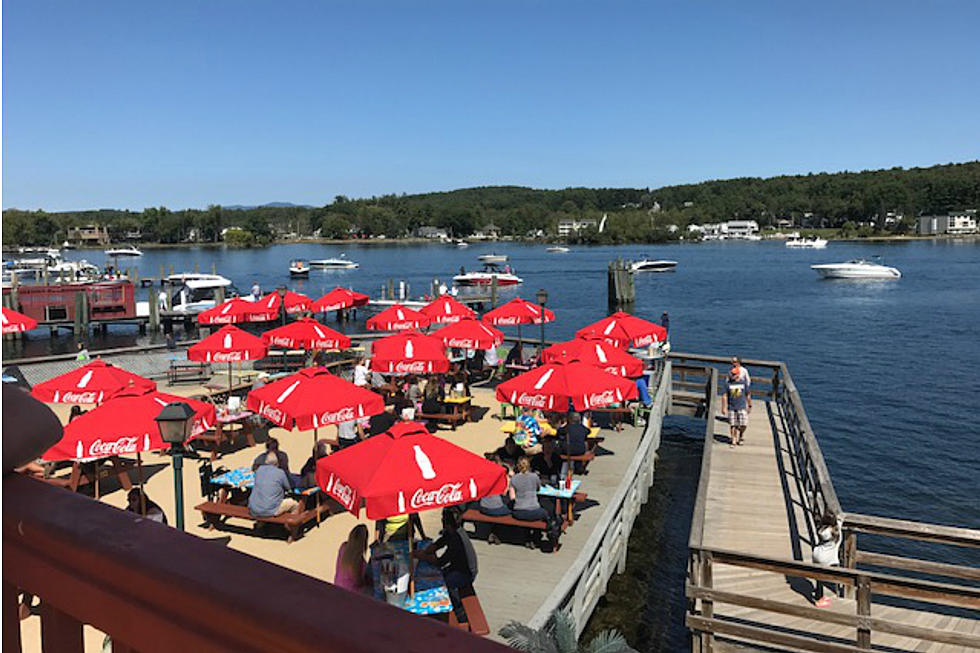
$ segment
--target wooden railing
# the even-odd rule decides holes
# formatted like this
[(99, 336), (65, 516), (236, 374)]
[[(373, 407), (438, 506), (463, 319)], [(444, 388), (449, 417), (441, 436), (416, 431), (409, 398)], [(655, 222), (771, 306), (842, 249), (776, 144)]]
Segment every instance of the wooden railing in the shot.
[(654, 477), (657, 452), (660, 444), (662, 421), (668, 399), (670, 374), (668, 361), (666, 371), (657, 387), (644, 434), (629, 467), (594, 529), (575, 560), (527, 625), (536, 628), (546, 627), (556, 611), (568, 608), (575, 625), (576, 636), (580, 635), (600, 598), (604, 593), (608, 582), (613, 573), (622, 573), (625, 569), (628, 542), (634, 520), (645, 502)]
[(79, 653), (84, 650), (81, 626), (88, 624), (112, 637), (114, 651), (166, 652), (177, 651), (439, 651), (507, 651), (505, 647), (290, 570), (75, 494), (17, 474), (3, 480), (3, 650), (21, 651), (21, 630), (17, 612), (17, 591), (27, 591), (41, 600), (41, 642), (44, 652)]

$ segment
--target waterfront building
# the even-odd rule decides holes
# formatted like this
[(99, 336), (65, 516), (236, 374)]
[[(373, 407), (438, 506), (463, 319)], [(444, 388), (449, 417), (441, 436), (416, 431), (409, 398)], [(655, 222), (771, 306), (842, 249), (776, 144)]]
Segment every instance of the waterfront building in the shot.
[(587, 228), (593, 227), (597, 227), (598, 223), (595, 219), (564, 219), (559, 221), (557, 227), (558, 235), (563, 237)]
[(417, 236), (423, 238), (445, 240), (449, 238), (448, 232), (445, 229), (432, 226), (420, 226), (417, 231)]
[(110, 239), (108, 228), (103, 225), (88, 224), (83, 226), (67, 228), (67, 240), (73, 244), (80, 245), (109, 245)]
[(941, 215), (919, 216), (918, 231), (919, 235), (966, 235), (978, 233), (977, 220), (977, 209), (956, 211)]

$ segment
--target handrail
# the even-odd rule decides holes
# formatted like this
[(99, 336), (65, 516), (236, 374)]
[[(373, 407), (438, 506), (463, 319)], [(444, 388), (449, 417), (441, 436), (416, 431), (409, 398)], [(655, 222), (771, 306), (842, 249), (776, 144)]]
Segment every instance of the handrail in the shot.
[(17, 588), (34, 594), (42, 600), (42, 635), (45, 650), (81, 651), (83, 622), (109, 634), (118, 648), (152, 653), (177, 650), (198, 651), (288, 651), (331, 650), (506, 651), (505, 647), (251, 556), (29, 478), (14, 474), (4, 479), (3, 531), (4, 643), (20, 651), (20, 622), (14, 614)]
[(689, 547), (700, 547), (703, 543), (705, 513), (711, 462), (710, 448), (714, 437), (716, 403), (717, 399), (717, 369), (712, 368), (707, 388), (707, 401), (704, 449), (702, 456), (698, 486), (694, 506), (689, 541)]
[(656, 452), (659, 446), (662, 422), (661, 417), (665, 412), (670, 380), (670, 362), (667, 361), (656, 392), (644, 435), (620, 483), (595, 527), (576, 558), (528, 623), (531, 628), (545, 628), (556, 611), (573, 604), (572, 616), (576, 626), (576, 636), (581, 633), (602, 592), (594, 589), (604, 588), (614, 569), (624, 564), (628, 539), (632, 522), (639, 510), (639, 504), (645, 502), (647, 489), (652, 483)]
[(844, 527), (853, 531), (926, 541), (959, 546), (980, 547), (980, 530), (968, 528), (941, 525), (905, 520), (874, 516), (856, 513), (846, 513)]

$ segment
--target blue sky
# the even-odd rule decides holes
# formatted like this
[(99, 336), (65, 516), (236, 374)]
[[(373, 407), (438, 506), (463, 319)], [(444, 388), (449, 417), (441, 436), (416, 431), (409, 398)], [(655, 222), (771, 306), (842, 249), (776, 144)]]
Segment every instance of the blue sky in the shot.
[(165, 205), (171, 208), (284, 201), (322, 205), (339, 193), (354, 197), (486, 185), (654, 187), (719, 178), (922, 165), (977, 159), (980, 154), (980, 58), (977, 48), (980, 2), (561, 2), (521, 1), (274, 2), (238, 0), (166, 2), (30, 0), (3, 4), (3, 206), (54, 210)]

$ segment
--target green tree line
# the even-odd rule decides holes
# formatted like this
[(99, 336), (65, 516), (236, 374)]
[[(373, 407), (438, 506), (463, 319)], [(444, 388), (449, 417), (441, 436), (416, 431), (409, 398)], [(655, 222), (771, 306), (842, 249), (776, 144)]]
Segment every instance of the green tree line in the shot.
[[(166, 243), (194, 242), (263, 245), (286, 235), (311, 236), (334, 239), (377, 237), (397, 238), (414, 235), (420, 226), (437, 226), (463, 238), (492, 223), (505, 237), (554, 236), (560, 219), (608, 219), (604, 232), (586, 228), (572, 239), (583, 243), (656, 242), (683, 234), (687, 224), (751, 218), (766, 227), (788, 218), (797, 226), (840, 229), (844, 233), (881, 232), (886, 214), (892, 212), (906, 216), (905, 222), (888, 228), (907, 231), (916, 215), (980, 207), (980, 161), (919, 168), (813, 174), (767, 178), (739, 178), (657, 188), (573, 188), (545, 190), (511, 186), (482, 187), (432, 193), (352, 199), (340, 195), (322, 207), (268, 206), (245, 209), (230, 209), (215, 205), (202, 209), (171, 210), (163, 206), (140, 211), (110, 210), (55, 212), (3, 210), (3, 245), (55, 245), (66, 239), (69, 227), (91, 224), (107, 225), (114, 240), (124, 240), (127, 233), (139, 230), (143, 241)], [(236, 226), (229, 239), (222, 231)]]

